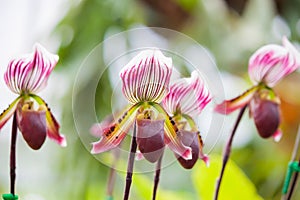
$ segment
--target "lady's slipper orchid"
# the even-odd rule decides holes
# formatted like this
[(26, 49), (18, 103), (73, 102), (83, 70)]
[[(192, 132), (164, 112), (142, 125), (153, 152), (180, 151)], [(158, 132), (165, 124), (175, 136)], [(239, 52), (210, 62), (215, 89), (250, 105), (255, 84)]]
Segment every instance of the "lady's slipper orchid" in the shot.
[(4, 75), (5, 82), (11, 91), (19, 95), (19, 96), (0, 116), (0, 129), (3, 127), (13, 114), (16, 114), (17, 124), (19, 129), (28, 145), (33, 149), (37, 150), (42, 146), (47, 136), (55, 141), (62, 146), (66, 146), (66, 141), (64, 136), (59, 134), (59, 125), (44, 100), (35, 94), (36, 93), (44, 88), (47, 84), (48, 77), (54, 68), (58, 60), (58, 56), (50, 53), (43, 47), (39, 44), (36, 43), (33, 54), (25, 55), (17, 59), (11, 60)]
[(192, 159), (188, 160), (182, 159), (182, 157), (177, 154), (178, 160), (183, 167), (188, 169), (192, 168), (198, 159), (198, 158), (202, 159), (208, 166), (209, 161), (208, 156), (202, 153), (203, 143), (200, 134), (194, 121), (193, 117), (200, 114), (203, 109), (211, 100), (211, 96), (203, 81), (197, 72), (198, 71), (193, 71), (190, 78), (184, 78), (179, 80), (170, 86), (170, 90), (168, 94), (163, 101), (163, 106), (172, 117), (171, 118), (172, 122), (176, 124), (179, 130), (180, 135), (180, 139), (184, 145), (191, 147), (192, 151)]
[(172, 59), (165, 57), (158, 49), (152, 49), (143, 51), (132, 59), (122, 70), (120, 74), (123, 83), (122, 88), (123, 93), (131, 105), (127, 111), (123, 115), (108, 126), (99, 128), (98, 130), (102, 130), (100, 134), (103, 137), (97, 142), (93, 143), (92, 154), (100, 153), (109, 150), (118, 146), (127, 134), (134, 121), (136, 121), (137, 129), (137, 143), (140, 150), (147, 160), (154, 162), (160, 158), (166, 143), (173, 151), (174, 151), (185, 159), (191, 159), (191, 149), (183, 145), (177, 134), (175, 125), (172, 125), (166, 112), (159, 104), (168, 92), (171, 73), (172, 73)]
[(277, 141), (279, 141), (281, 137), (281, 132), (278, 128), (280, 123), (280, 113), (279, 106), (280, 102), (279, 98), (275, 93), (272, 88), (274, 86), (283, 78), (296, 70), (300, 65), (300, 54), (296, 49), (289, 41), (286, 37), (283, 37), (283, 46), (272, 44), (263, 46), (254, 53), (249, 60), (249, 66), (248, 70), (251, 81), (256, 84), (242, 95), (231, 100), (227, 100), (216, 106), (215, 110), (220, 113), (224, 114), (228, 114), (247, 105), (249, 106), (250, 114), (254, 119), (255, 124), (259, 134), (262, 138), (267, 138), (271, 136)]

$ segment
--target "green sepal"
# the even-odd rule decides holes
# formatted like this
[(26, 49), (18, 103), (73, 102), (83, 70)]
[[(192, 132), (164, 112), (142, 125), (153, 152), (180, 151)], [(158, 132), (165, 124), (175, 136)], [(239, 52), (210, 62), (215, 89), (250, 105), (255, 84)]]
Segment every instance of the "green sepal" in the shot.
[(3, 200), (18, 200), (18, 195), (10, 194), (3, 194), (2, 196)]

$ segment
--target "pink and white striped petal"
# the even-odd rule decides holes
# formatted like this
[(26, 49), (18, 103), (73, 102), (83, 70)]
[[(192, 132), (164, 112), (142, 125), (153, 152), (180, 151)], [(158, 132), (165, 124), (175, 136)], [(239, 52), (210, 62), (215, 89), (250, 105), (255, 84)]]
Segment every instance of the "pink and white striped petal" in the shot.
[(224, 114), (229, 114), (234, 111), (240, 108), (241, 108), (249, 103), (256, 91), (257, 91), (258, 87), (254, 86), (256, 87), (253, 87), (248, 90), (241, 95), (235, 98), (230, 100), (226, 100), (216, 106), (214, 110), (219, 113)]
[(176, 82), (170, 86), (169, 92), (162, 102), (164, 107), (169, 114), (180, 113), (190, 115), (192, 116), (200, 114), (203, 109), (211, 100), (211, 95), (209, 91), (204, 82), (197, 71), (193, 71), (190, 78), (184, 78), (180, 79)]
[(283, 46), (273, 44), (264, 46), (259, 49), (253, 54), (249, 60), (249, 66), (248, 70), (250, 78), (253, 82), (253, 83), (257, 84), (262, 82), (271, 87), (275, 86), (281, 79), (296, 70), (300, 65), (300, 53), (296, 49), (289, 41), (286, 37), (283, 37)]
[(21, 56), (20, 58), (14, 59), (9, 62), (7, 70), (4, 75), (5, 82), (12, 92), (19, 94), (24, 93), (33, 93), (37, 92), (41, 90), (46, 86), (48, 78), (53, 69), (58, 61), (59, 57), (56, 55), (52, 54), (39, 44), (35, 44), (33, 53)]
[(169, 88), (170, 77), (172, 72), (172, 62), (171, 58), (165, 57), (160, 50), (156, 49), (152, 49), (148, 50), (144, 50), (136, 56), (124, 67), (120, 73), (121, 78), (123, 83), (122, 90), (125, 96), (131, 104), (135, 104), (139, 102), (148, 101), (160, 103), (167, 93)]
[(8, 108), (3, 111), (0, 115), (0, 131), (1, 129), (6, 123), (15, 112), (17, 108), (19, 101), (20, 103), (21, 97), (19, 97), (13, 101), (14, 102), (10, 104)]

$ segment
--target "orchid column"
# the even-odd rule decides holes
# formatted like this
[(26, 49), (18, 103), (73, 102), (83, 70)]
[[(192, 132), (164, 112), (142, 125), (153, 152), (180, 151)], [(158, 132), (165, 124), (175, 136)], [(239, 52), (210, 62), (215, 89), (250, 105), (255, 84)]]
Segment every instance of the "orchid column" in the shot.
[[(134, 123), (131, 151), (129, 158), (124, 199), (128, 199), (130, 189), (134, 158), (137, 147), (148, 161), (155, 162), (160, 159), (166, 143), (176, 154), (181, 156), (185, 159), (192, 159), (191, 148), (184, 145), (178, 137), (178, 128), (172, 123), (164, 109), (160, 105), (163, 98), (168, 94), (170, 78), (172, 71), (172, 59), (165, 57), (157, 48), (143, 51), (131, 60), (122, 70), (120, 74), (123, 83), (122, 88), (123, 93), (130, 105), (126, 112), (112, 123), (106, 127), (100, 127), (98, 135), (103, 135), (99, 142), (93, 143), (92, 153), (100, 153), (114, 148), (118, 146), (124, 138)], [(153, 128), (156, 127), (155, 132)]]
[(4, 76), (5, 83), (11, 91), (19, 95), (0, 116), (0, 129), (4, 126), (9, 119), (13, 116), (10, 165), (11, 193), (2, 196), (6, 200), (19, 198), (15, 194), (15, 169), (16, 165), (15, 156), (15, 149), (17, 134), (17, 129), (19, 129), (28, 145), (33, 149), (36, 150), (40, 149), (44, 142), (47, 136), (62, 146), (66, 146), (67, 144), (64, 136), (59, 133), (59, 124), (54, 117), (47, 105), (42, 98), (36, 95), (36, 93), (44, 88), (47, 84), (48, 79), (58, 60), (58, 56), (50, 53), (46, 49), (40, 45), (36, 43), (33, 53), (10, 61), (10, 62)]
[(293, 72), (300, 67), (300, 54), (288, 40), (286, 37), (283, 37), (283, 46), (272, 44), (263, 46), (254, 53), (249, 60), (249, 66), (248, 70), (250, 78), (254, 84), (254, 86), (241, 95), (231, 100), (226, 100), (215, 108), (216, 111), (223, 114), (229, 114), (237, 109), (241, 109), (234, 128), (227, 144), (224, 154), (222, 170), (218, 181), (215, 195), (215, 199), (217, 199), (225, 167), (230, 155), (231, 147), (234, 135), (239, 123), (246, 108), (249, 107), (250, 116), (253, 117), (257, 131), (262, 138), (266, 138), (273, 137), (275, 141), (279, 141), (282, 134), (279, 128), (280, 122), (280, 112), (279, 108), (280, 102), (279, 98), (272, 88), (283, 78)]

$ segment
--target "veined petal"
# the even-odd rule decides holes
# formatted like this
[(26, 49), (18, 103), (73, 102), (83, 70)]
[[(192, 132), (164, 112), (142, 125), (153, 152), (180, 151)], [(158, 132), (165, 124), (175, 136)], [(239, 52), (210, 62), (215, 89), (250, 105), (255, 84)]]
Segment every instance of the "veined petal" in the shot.
[(152, 49), (143, 51), (136, 56), (124, 67), (120, 73), (120, 75), (123, 84), (122, 89), (123, 93), (126, 97), (130, 103), (135, 104), (144, 101), (150, 101), (160, 103), (163, 98), (164, 98), (168, 91), (171, 73), (172, 71), (172, 62), (171, 58), (168, 58), (163, 55), (160, 50), (156, 49)]
[(197, 71), (193, 71), (190, 78), (185, 78), (181, 79), (170, 86), (169, 92), (162, 102), (164, 107), (169, 114), (180, 113), (186, 114), (191, 116), (199, 114), (203, 109), (211, 100), (211, 95)]
[(50, 53), (43, 47), (39, 44), (36, 44), (34, 48), (34, 52), (30, 54), (24, 55), (19, 58), (11, 60), (8, 65), (7, 71), (5, 72), (4, 77), (5, 82), (12, 92), (19, 94), (23, 92), (28, 93), (32, 93), (37, 92), (45, 87), (49, 76), (56, 64), (58, 60), (58, 56)]
[(253, 54), (249, 60), (249, 70), (248, 68), (250, 78), (254, 83), (258, 83), (263, 82), (270, 87), (272, 87), (279, 81), (284, 77), (296, 70), (300, 65), (300, 57), (299, 59), (300, 54), (292, 44), (288, 40), (285, 36), (283, 39), (283, 46), (273, 44), (264, 46), (259, 49)]
[(219, 104), (215, 107), (215, 111), (222, 114), (229, 114), (234, 111), (244, 106), (249, 103), (256, 91), (257, 91), (258, 87), (254, 86), (256, 87), (253, 87), (248, 90), (241, 95), (235, 98), (230, 100), (226, 100)]
[(124, 138), (134, 121), (134, 119), (136, 112), (139, 107), (139, 105), (133, 105), (133, 106), (129, 108), (129, 110), (124, 113), (120, 118), (109, 126), (107, 127), (103, 127), (97, 130), (103, 130), (103, 132), (101, 133), (97, 133), (97, 135), (102, 135), (102, 138), (97, 142), (92, 143), (92, 148), (91, 152), (92, 154), (96, 154), (104, 152), (112, 149), (118, 146)]
[(3, 111), (0, 115), (0, 131), (1, 129), (6, 123), (14, 113), (16, 110), (17, 106), (21, 99), (21, 97), (19, 97), (16, 99), (10, 104), (8, 108)]
[(189, 147), (184, 145), (180, 139), (180, 137), (179, 139), (180, 133), (175, 123), (171, 117), (168, 117), (168, 115), (162, 107), (158, 104), (153, 104), (152, 106), (158, 111), (166, 116), (164, 131), (165, 130), (164, 140), (165, 142), (173, 152), (177, 154), (186, 160), (188, 160), (192, 159), (192, 149)]
[(44, 106), (46, 110), (46, 116), (47, 132), (47, 136), (51, 139), (53, 140), (61, 146), (63, 147), (67, 146), (67, 142), (64, 135), (60, 134), (59, 131), (60, 126), (59, 124), (53, 115), (50, 109), (42, 98), (36, 95), (31, 94), (30, 96), (41, 106)]

